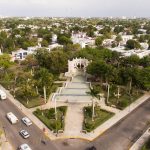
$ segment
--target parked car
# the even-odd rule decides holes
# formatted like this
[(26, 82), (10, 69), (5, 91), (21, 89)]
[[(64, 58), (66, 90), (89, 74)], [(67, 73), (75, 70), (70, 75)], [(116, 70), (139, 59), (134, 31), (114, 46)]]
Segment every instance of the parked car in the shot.
[(11, 124), (15, 124), (19, 121), (17, 117), (11, 112), (10, 112), (6, 114), (6, 116), (11, 123)]
[(22, 137), (26, 139), (30, 137), (29, 133), (25, 130), (22, 130), (19, 132)]
[(6, 93), (2, 90), (0, 88), (0, 100), (5, 100), (6, 98)]
[(32, 125), (32, 123), (30, 119), (26, 117), (24, 117), (21, 119), (24, 124), (28, 126)]
[(19, 146), (19, 150), (32, 150), (29, 146), (28, 144), (23, 144)]

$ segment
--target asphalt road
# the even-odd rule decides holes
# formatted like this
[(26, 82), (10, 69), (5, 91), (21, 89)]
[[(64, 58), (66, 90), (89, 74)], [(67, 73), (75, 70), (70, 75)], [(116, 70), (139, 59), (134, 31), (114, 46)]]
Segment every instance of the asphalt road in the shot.
[[(36, 125), (32, 124), (32, 125), (28, 127), (23, 123), (22, 124), (21, 118), (24, 117), (24, 114), (14, 105), (8, 100), (4, 100), (6, 101), (0, 101), (0, 121), (2, 124), (5, 130), (6, 135), (7, 139), (12, 145), (14, 148), (14, 150), (16, 150), (21, 144), (26, 143), (33, 149), (31, 150), (57, 150), (59, 149), (55, 147), (55, 143), (54, 143), (46, 138), (43, 133)], [(17, 117), (19, 120), (20, 121), (16, 124), (12, 125), (8, 120), (6, 117), (6, 113), (10, 112), (10, 111), (14, 113)], [(23, 129), (24, 129), (28, 131), (30, 135), (29, 139), (23, 139), (20, 134), (19, 136), (19, 131)], [(41, 140), (45, 140), (46, 141), (46, 145), (42, 143), (41, 144)]]
[(150, 98), (149, 100), (145, 102), (135, 110), (111, 128), (108, 130), (102, 135), (92, 142), (91, 143), (74, 139), (66, 140), (65, 141), (69, 145), (65, 144), (64, 146), (64, 141), (60, 141), (61, 140), (56, 141), (58, 147), (62, 146), (62, 150), (85, 150), (85, 149), (94, 145), (97, 149), (98, 150), (128, 150), (133, 143), (138, 139), (149, 126), (150, 120)]

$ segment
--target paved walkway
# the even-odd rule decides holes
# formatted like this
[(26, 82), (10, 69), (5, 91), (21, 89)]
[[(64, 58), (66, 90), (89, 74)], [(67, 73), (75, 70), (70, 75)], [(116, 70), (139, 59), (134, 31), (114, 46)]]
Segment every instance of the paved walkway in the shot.
[(81, 133), (79, 132), (82, 130), (83, 118), (84, 120), (83, 111), (83, 107), (78, 105), (79, 104), (69, 104), (69, 105), (66, 116), (65, 123), (65, 128), (64, 135), (69, 136), (75, 136)]
[(142, 146), (147, 142), (150, 137), (150, 127), (147, 131), (146, 129), (146, 132), (135, 142), (129, 150), (141, 150)]

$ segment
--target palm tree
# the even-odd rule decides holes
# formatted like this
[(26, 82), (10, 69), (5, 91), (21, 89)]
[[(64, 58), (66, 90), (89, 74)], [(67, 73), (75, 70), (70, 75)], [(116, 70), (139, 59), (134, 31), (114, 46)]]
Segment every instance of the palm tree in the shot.
[(86, 93), (92, 96), (92, 121), (94, 121), (95, 113), (95, 103), (94, 98), (98, 96), (99, 91), (94, 88), (90, 87), (90, 91)]
[(38, 85), (43, 88), (44, 98), (46, 104), (47, 93), (46, 92), (47, 87), (52, 86), (53, 80), (53, 75), (51, 73), (50, 74), (48, 70), (44, 68), (40, 68), (40, 70), (39, 70), (35, 73), (35, 77), (38, 81)]

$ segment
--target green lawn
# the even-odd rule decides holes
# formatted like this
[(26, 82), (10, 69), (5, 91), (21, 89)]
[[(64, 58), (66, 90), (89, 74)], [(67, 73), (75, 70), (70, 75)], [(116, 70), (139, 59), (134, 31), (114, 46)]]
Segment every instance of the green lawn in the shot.
[[(142, 94), (141, 90), (133, 88), (132, 87), (131, 95), (128, 94), (128, 90), (127, 87), (123, 86), (120, 86), (120, 94), (121, 94), (119, 98), (119, 100), (115, 95), (118, 91), (117, 85), (111, 85), (110, 90), (109, 103), (108, 105), (110, 106), (113, 105), (117, 108), (119, 109), (123, 109), (128, 106), (143, 95), (143, 92)], [(92, 83), (92, 86), (100, 91), (100, 93), (103, 93), (106, 100), (107, 96), (107, 88), (105, 86), (101, 86), (100, 83)]]
[(94, 121), (92, 121), (92, 107), (90, 106), (86, 107), (84, 109), (84, 117), (83, 130), (87, 130), (85, 131), (90, 132), (99, 126), (113, 116), (114, 114), (110, 112), (105, 111), (105, 110), (100, 109), (100, 107), (98, 106), (95, 107), (95, 114)]
[(51, 130), (55, 132), (57, 132), (59, 130), (64, 130), (64, 119), (66, 114), (67, 108), (66, 106), (60, 106), (62, 107), (57, 107), (57, 121), (55, 118), (55, 110), (54, 108), (43, 110), (37, 109), (33, 114), (37, 117)]
[(38, 98), (30, 99), (27, 105), (27, 101), (20, 98), (16, 98), (20, 101), (18, 102), (21, 102), (25, 107), (30, 108), (31, 108), (39, 106), (45, 104), (44, 99), (42, 98), (36, 97)]
[[(21, 95), (19, 91), (17, 91), (16, 94), (16, 99), (24, 105), (25, 107), (30, 108), (36, 107), (41, 105), (45, 104), (44, 99), (44, 98), (39, 97), (41, 96), (35, 97), (31, 97), (28, 102), (28, 103), (27, 105), (27, 100), (25, 100), (22, 96), (22, 92)], [(49, 97), (48, 95), (49, 95), (57, 90), (57, 88), (61, 86), (63, 84), (53, 84), (53, 86), (51, 88), (47, 93), (47, 101)], [(11, 92), (12, 94), (14, 93), (12, 92)]]
[(140, 92), (136, 93), (135, 91), (130, 95), (126, 93), (124, 93), (120, 96), (119, 100), (117, 97), (113, 96), (112, 95), (109, 99), (109, 105), (115, 105), (117, 108), (122, 109), (123, 109), (128, 106), (139, 98), (144, 94)]

